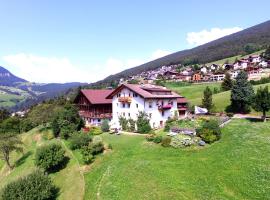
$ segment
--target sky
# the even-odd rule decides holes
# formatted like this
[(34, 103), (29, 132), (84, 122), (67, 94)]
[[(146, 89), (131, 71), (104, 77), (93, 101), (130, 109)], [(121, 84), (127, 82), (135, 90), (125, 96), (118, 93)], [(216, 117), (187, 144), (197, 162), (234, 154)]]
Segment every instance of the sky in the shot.
[(0, 49), (0, 65), (6, 68), (16, 75), (29, 81), (45, 83), (56, 82), (94, 82), (121, 71), (125, 69), (133, 67), (174, 52), (195, 47), (221, 37), (269, 20), (269, 14), (270, 0), (259, 0), (249, 3), (245, 0), (233, 0), (220, 1), (208, 0), (200, 1), (190, 0), (186, 1), (172, 0), (138, 0), (134, 1), (118, 0), (111, 1), (99, 0), (78, 0), (74, 1), (68, 0), (23, 0), (0, 0), (0, 22), (1, 26)]

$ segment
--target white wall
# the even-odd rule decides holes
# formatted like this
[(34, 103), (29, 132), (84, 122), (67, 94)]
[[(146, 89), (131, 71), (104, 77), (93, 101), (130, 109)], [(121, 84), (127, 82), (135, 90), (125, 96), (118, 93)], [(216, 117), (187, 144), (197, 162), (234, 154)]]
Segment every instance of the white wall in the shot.
[[(164, 114), (162, 117), (162, 112), (158, 110), (158, 106), (157, 103), (161, 104), (161, 101), (157, 99), (150, 99), (152, 100), (142, 98), (138, 95), (137, 97), (133, 97), (133, 92), (126, 88), (119, 92), (121, 93), (121, 97), (126, 97), (131, 96), (132, 100), (130, 104), (130, 108), (126, 105), (129, 103), (125, 103), (125, 107), (123, 107), (123, 103), (119, 102), (118, 99), (117, 95), (114, 96), (112, 101), (113, 113), (113, 118), (111, 122), (111, 127), (114, 128), (120, 128), (119, 120), (119, 116), (123, 116), (128, 119), (130, 118), (136, 120), (139, 113), (139, 111), (143, 111), (147, 113), (149, 115), (150, 119), (150, 124), (152, 128), (156, 128), (160, 127), (160, 121), (163, 121), (163, 125), (164, 125), (167, 119), (174, 116), (174, 112), (177, 111), (177, 105), (176, 98), (172, 100), (173, 104), (172, 108), (167, 110), (164, 110)], [(163, 99), (164, 105), (168, 105), (169, 99)], [(150, 102), (152, 102), (152, 108), (148, 107)]]

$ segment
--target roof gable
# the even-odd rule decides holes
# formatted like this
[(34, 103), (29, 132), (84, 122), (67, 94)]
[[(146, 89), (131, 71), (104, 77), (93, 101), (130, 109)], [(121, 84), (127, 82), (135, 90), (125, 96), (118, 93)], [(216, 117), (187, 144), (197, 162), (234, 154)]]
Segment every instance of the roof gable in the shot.
[(106, 99), (106, 97), (113, 91), (111, 90), (100, 90), (88, 89), (84, 89), (80, 91), (82, 95), (84, 95), (91, 104), (111, 104), (112, 102), (112, 100), (110, 99)]

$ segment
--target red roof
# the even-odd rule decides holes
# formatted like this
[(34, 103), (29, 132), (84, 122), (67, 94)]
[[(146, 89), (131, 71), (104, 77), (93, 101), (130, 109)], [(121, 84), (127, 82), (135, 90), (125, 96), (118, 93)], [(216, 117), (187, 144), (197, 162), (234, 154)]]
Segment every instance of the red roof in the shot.
[(187, 99), (183, 97), (179, 98), (177, 98), (177, 103), (187, 103)]
[[(144, 98), (175, 98), (182, 97), (177, 94), (165, 88), (159, 86), (147, 85), (126, 84), (125, 84), (123, 84), (117, 88), (108, 95), (107, 98), (111, 98), (124, 88), (127, 88), (136, 93)], [(163, 94), (161, 95), (157, 94), (153, 94), (149, 91), (157, 91), (161, 92), (163, 91), (167, 93), (169, 92), (171, 94)]]
[(112, 100), (110, 99), (106, 99), (106, 97), (113, 91), (111, 90), (100, 90), (88, 89), (84, 89), (80, 91), (82, 92), (81, 93), (88, 99), (91, 104), (111, 104), (112, 102)]

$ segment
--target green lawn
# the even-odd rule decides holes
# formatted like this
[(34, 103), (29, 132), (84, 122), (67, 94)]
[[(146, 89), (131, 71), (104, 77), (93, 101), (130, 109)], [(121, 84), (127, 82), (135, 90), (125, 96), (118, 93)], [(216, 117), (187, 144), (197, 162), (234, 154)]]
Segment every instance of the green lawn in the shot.
[[(24, 155), (14, 153), (12, 156), (12, 163), (16, 163), (16, 167), (12, 171), (11, 173), (8, 173), (7, 167), (5, 165), (0, 171), (0, 189), (8, 183), (17, 179), (22, 176), (26, 175), (30, 173), (36, 169), (34, 162), (34, 158), (36, 147), (49, 142), (43, 139), (40, 135), (40, 133), (37, 128), (27, 133), (22, 134), (22, 140), (24, 144)], [(54, 182), (60, 189), (59, 195), (57, 199), (63, 199), (78, 200), (83, 199), (84, 193), (84, 178), (80, 168), (80, 166), (76, 158), (63, 142), (62, 143), (66, 149), (67, 155), (70, 159), (66, 167), (58, 172), (50, 175)], [(61, 142), (58, 139), (51, 142)], [(2, 163), (1, 161), (0, 168)]]
[[(203, 94), (204, 89), (208, 86), (213, 90), (215, 87), (219, 89), (220, 87), (220, 83), (216, 83), (198, 84), (193, 84), (189, 86), (185, 86), (181, 87), (173, 86), (169, 83), (166, 83), (166, 87), (167, 87), (183, 96), (187, 98), (191, 105), (201, 105)], [(219, 112), (223, 112), (225, 109), (230, 103), (230, 91), (225, 91), (227, 92), (223, 92), (216, 94), (213, 95), (213, 101), (216, 107), (216, 111)], [(259, 87), (263, 87), (267, 86), (270, 87), (270, 82), (266, 84), (258, 85), (254, 86), (255, 90), (259, 88)], [(252, 110), (252, 114), (258, 114), (257, 112), (253, 111)]]
[(221, 140), (212, 145), (200, 150), (164, 148), (159, 145), (147, 143), (143, 136), (119, 136), (106, 134), (102, 135), (106, 142), (112, 143), (113, 151), (98, 157), (92, 166), (90, 171), (85, 175), (86, 187), (85, 199), (181, 199), (253, 199), (270, 199), (270, 176), (269, 163), (270, 147), (269, 143), (270, 133), (270, 123), (252, 122), (245, 120), (234, 120), (222, 130), (223, 135)]

